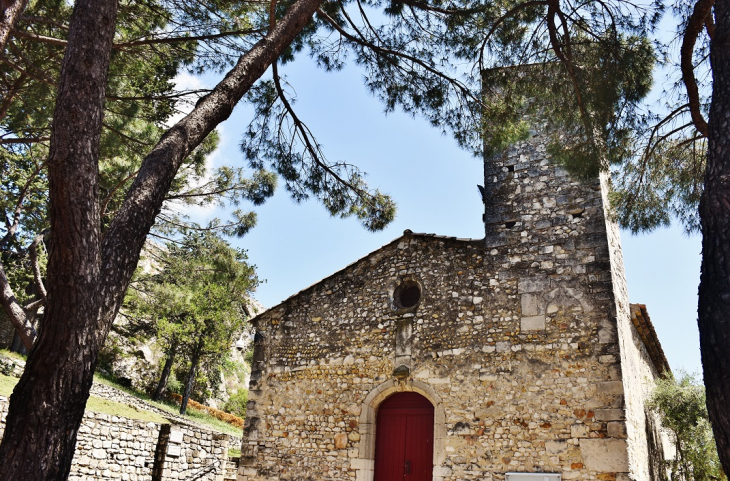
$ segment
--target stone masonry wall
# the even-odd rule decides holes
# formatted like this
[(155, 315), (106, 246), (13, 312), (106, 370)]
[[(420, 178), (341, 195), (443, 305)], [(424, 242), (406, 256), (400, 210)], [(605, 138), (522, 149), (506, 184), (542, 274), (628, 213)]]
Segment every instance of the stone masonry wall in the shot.
[[(224, 471), (224, 464), (227, 458), (230, 437), (189, 426), (161, 424), (130, 419), (86, 411), (78, 433), (76, 450), (72, 463), (69, 481), (103, 480), (152, 481), (193, 480), (222, 481)], [(0, 396), (0, 437), (4, 431), (8, 406), (8, 398)], [(161, 431), (168, 433), (165, 443), (160, 443)]]
[[(599, 182), (582, 185), (547, 160), (544, 144), (538, 137), (489, 162), (486, 175), (487, 239), (478, 241), (407, 233), (405, 235), (254, 319), (257, 333), (239, 480), (372, 480), (375, 418), (378, 403), (394, 392), (413, 390), (429, 398), (435, 407), (434, 480), (502, 480), (507, 472), (550, 472), (562, 474), (563, 479), (627, 479), (632, 473), (628, 451), (624, 391), (607, 234)], [(396, 308), (393, 297), (396, 287), (405, 282), (418, 284), (423, 292), (419, 305), (409, 309)]]
[[(611, 264), (612, 284), (614, 288), (615, 307), (613, 311), (616, 321), (618, 338), (621, 347), (620, 358), (623, 374), (626, 428), (626, 436), (630, 441), (628, 445), (628, 462), (632, 479), (640, 480), (649, 479), (664, 479), (666, 475), (666, 468), (661, 466), (661, 461), (672, 454), (671, 442), (659, 427), (660, 423), (658, 415), (647, 409), (646, 405), (654, 386), (654, 380), (660, 376), (645, 346), (631, 320), (630, 306), (618, 225), (610, 220), (607, 223), (607, 234)], [(608, 205), (606, 194), (609, 189), (609, 178), (604, 174), (601, 178), (604, 205)], [(608, 210), (605, 215), (610, 219)]]

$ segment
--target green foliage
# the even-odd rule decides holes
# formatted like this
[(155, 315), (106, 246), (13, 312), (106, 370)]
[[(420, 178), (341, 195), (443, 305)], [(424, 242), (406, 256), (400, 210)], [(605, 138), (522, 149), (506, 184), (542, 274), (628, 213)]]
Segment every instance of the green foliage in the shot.
[[(160, 249), (157, 259), (160, 271), (147, 275), (139, 275), (125, 301), (125, 307), (135, 317), (146, 318), (155, 323), (158, 343), (167, 356), (173, 355), (181, 363), (176, 370), (179, 379), (185, 376), (184, 372), (189, 370), (189, 363), (195, 360), (201, 368), (198, 372), (195, 380), (199, 399), (209, 396), (216, 387), (223, 366), (227, 359), (233, 339), (240, 335), (246, 320), (245, 303), (259, 282), (253, 266), (248, 264), (245, 252), (234, 248), (211, 232), (191, 232), (179, 242), (168, 243), (165, 249)], [(168, 382), (168, 387), (175, 389), (175, 385)]]
[(714, 438), (708, 416), (704, 386), (692, 376), (685, 373), (677, 380), (673, 376), (658, 380), (648, 406), (660, 416), (663, 426), (672, 432), (677, 450), (677, 459), (668, 462), (672, 472), (672, 479), (680, 479), (700, 481), (722, 480), (726, 479), (719, 461)]
[[(125, 0), (120, 3), (109, 74), (99, 157), (99, 198), (102, 228), (107, 227), (116, 214), (145, 157), (167, 129), (171, 118), (193, 104), (205, 91), (176, 89), (175, 77), (186, 70), (224, 69), (237, 59), (240, 49), (250, 46), (251, 18), (258, 5), (222, 0), (193, 0)], [(57, 86), (73, 3), (60, 0), (37, 0), (30, 3), (15, 27), (13, 37), (0, 57), (0, 208), (3, 220), (0, 224), (0, 256), (17, 298), (22, 304), (34, 300), (35, 292), (25, 292), (32, 279), (27, 244), (48, 226), (48, 182), (45, 164)], [(233, 167), (207, 168), (207, 159), (218, 145), (219, 135), (214, 131), (186, 158), (173, 181), (154, 228), (158, 234), (171, 235), (203, 228), (229, 235), (243, 235), (256, 224), (256, 214), (237, 208), (243, 200), (258, 206), (272, 195), (276, 184), (275, 174), (260, 169), (256, 171)], [(183, 213), (184, 207), (192, 204), (204, 206), (235, 206), (228, 220), (213, 219), (201, 228)], [(44, 259), (41, 257), (41, 272), (45, 275)]]
[(168, 381), (166, 387), (168, 391), (178, 394), (182, 394), (184, 388), (184, 384), (180, 381), (178, 379), (174, 372), (172, 372)]
[[(680, 45), (684, 38), (688, 20), (697, 3), (693, 0), (679, 0), (671, 3), (671, 9), (675, 20), (676, 34), (668, 43), (662, 39), (656, 42), (664, 69), (663, 76), (666, 80), (657, 86), (662, 88), (658, 101), (645, 107), (645, 112), (637, 116), (638, 128), (632, 145), (633, 153), (613, 175), (614, 187), (612, 202), (621, 226), (635, 232), (648, 232), (678, 220), (688, 234), (699, 231), (699, 200), (704, 187), (707, 140), (696, 128), (691, 118), (687, 92), (680, 66)], [(699, 113), (706, 119), (708, 115), (712, 90), (712, 77), (709, 55), (710, 39), (706, 29), (702, 29), (697, 38), (691, 61), (699, 97)]]
[(248, 389), (239, 389), (236, 393), (232, 394), (229, 399), (225, 404), (223, 408), (224, 411), (242, 418), (245, 418), (246, 411), (246, 407), (248, 400)]
[(706, 151), (707, 144), (705, 139), (697, 139), (690, 142), (678, 139), (670, 139), (654, 145), (643, 157), (624, 164), (620, 173), (614, 175), (614, 190), (611, 194), (611, 203), (615, 207), (621, 226), (629, 229), (634, 233), (650, 231), (658, 227), (668, 226), (674, 218), (681, 223), (687, 233), (699, 231), (699, 216), (698, 209), (704, 182)]

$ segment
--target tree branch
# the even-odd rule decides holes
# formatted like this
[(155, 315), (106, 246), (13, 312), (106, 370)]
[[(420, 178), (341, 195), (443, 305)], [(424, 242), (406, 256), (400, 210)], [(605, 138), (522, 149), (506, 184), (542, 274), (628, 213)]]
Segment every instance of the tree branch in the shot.
[(38, 75), (30, 72), (11, 60), (6, 56), (2, 56), (0, 60), (8, 65), (12, 68), (17, 71), (22, 75), (25, 75), (48, 85), (55, 88), (57, 87), (56, 83), (51, 79), (45, 76), (45, 74)]
[(559, 2), (556, 0), (550, 0), (548, 7), (547, 21), (549, 36), (553, 50), (557, 56), (566, 68), (572, 84), (586, 136), (595, 144), (595, 138), (590, 117), (583, 99), (581, 92), (580, 87), (569, 47), (567, 52), (563, 52), (563, 46), (558, 37), (557, 28), (555, 24), (555, 18), (557, 15), (560, 19), (566, 35), (565, 42), (568, 46), (570, 43), (570, 39), (567, 35), (567, 27), (562, 16), (559, 15)]
[(124, 139), (131, 142), (145, 146), (149, 146), (153, 144), (144, 142), (134, 138), (127, 135), (115, 128), (106, 123), (102, 123), (103, 127), (118, 135)]
[(173, 180), (185, 157), (221, 122), (229, 117), (235, 105), (310, 21), (321, 0), (298, 0), (288, 8), (285, 15), (269, 33), (240, 58), (237, 64), (209, 94), (201, 98), (191, 112), (168, 130), (143, 161), (139, 172), (128, 192), (124, 202), (111, 223), (103, 240), (101, 256), (102, 268), (104, 272), (102, 297), (106, 300), (100, 336), (105, 335), (120, 305), (124, 290), (134, 271), (140, 251)]
[[(378, 54), (386, 58), (390, 55), (409, 60), (430, 73), (440, 77), (466, 96), (478, 102), (482, 101), (475, 97), (466, 86), (454, 79), (446, 75), (417, 58), (406, 54), (376, 45), (365, 39), (360, 32), (356, 30), (360, 37), (356, 37), (348, 32), (325, 12), (320, 9), (316, 13), (333, 27), (339, 33), (348, 40), (358, 45), (366, 47)], [(343, 6), (343, 13), (354, 28), (354, 24), (346, 13)]]
[(245, 30), (238, 30), (223, 32), (216, 34), (201, 35), (185, 37), (171, 37), (123, 42), (114, 44), (114, 49), (122, 49), (137, 46), (155, 44), (164, 44), (184, 42), (205, 40), (209, 40), (226, 37), (247, 35), (265, 33), (265, 29), (247, 29)]
[(708, 125), (701, 111), (700, 99), (698, 87), (694, 73), (693, 56), (695, 45), (700, 33), (704, 29), (708, 17), (711, 17), (714, 0), (698, 0), (688, 21), (684, 32), (683, 39), (680, 51), (680, 64), (683, 82), (686, 88), (689, 102), (689, 106), (691, 117), (695, 127), (702, 135), (706, 137), (708, 133)]
[(38, 259), (37, 247), (39, 243), (43, 241), (48, 229), (44, 229), (33, 240), (29, 247), (29, 254), (32, 267), (34, 280), (42, 301), (47, 303), (47, 291), (43, 282), (42, 276)]
[[(245, 30), (238, 30), (222, 32), (215, 34), (192, 36), (166, 37), (162, 38), (151, 38), (125, 42), (115, 43), (112, 48), (116, 50), (123, 50), (128, 48), (146, 45), (165, 44), (191, 42), (205, 40), (209, 40), (226, 37), (256, 34), (263, 33), (263, 29), (247, 29)], [(14, 36), (25, 38), (39, 42), (64, 47), (69, 43), (65, 40), (36, 34), (19, 29), (13, 29)]]
[(4, 96), (0, 105), (0, 122), (7, 114), (7, 112), (10, 107), (15, 96), (20, 89), (22, 85), (25, 81), (28, 76), (24, 74), (20, 74), (20, 75), (13, 84), (7, 91)]
[(45, 166), (47, 161), (42, 162), (44, 163), (39, 164), (29, 177), (19, 193), (16, 205), (13, 214), (12, 222), (6, 219), (7, 229), (6, 235), (0, 241), (0, 247), (4, 247), (15, 234), (18, 228), (22, 211), (22, 205), (24, 201), (31, 184), (40, 172)]
[(187, 91), (179, 92), (172, 94), (152, 96), (119, 96), (107, 94), (105, 98), (109, 100), (118, 101), (129, 101), (152, 100), (166, 100), (183, 97), (190, 95), (200, 94), (203, 93), (207, 94), (212, 90), (208, 89), (198, 89), (196, 90), (191, 90)]
[(492, 26), (481, 43), (479, 55), (479, 61), (480, 69), (484, 71), (484, 51), (489, 40), (503, 22), (523, 9), (528, 7), (540, 5), (545, 6), (548, 2), (545, 0), (534, 0), (519, 4), (512, 8), (498, 19), (494, 22)]
[(138, 174), (140, 170), (136, 170), (128, 176), (118, 182), (111, 190), (104, 200), (102, 208), (100, 211), (102, 216), (106, 215), (108, 205), (113, 195), (128, 181)]
[(21, 339), (25, 347), (30, 350), (35, 340), (37, 333), (29, 321), (27, 315), (15, 296), (5, 272), (3, 265), (0, 262), (0, 300), (11, 323)]
[(7, 145), (28, 144), (32, 144), (40, 142), (45, 142), (50, 140), (50, 137), (35, 137), (33, 138), (4, 138), (0, 139), (0, 145)]
[(57, 27), (57, 28), (68, 31), (69, 27), (70, 26), (45, 17), (37, 16), (25, 15), (20, 16), (20, 20), (31, 23), (41, 23)]

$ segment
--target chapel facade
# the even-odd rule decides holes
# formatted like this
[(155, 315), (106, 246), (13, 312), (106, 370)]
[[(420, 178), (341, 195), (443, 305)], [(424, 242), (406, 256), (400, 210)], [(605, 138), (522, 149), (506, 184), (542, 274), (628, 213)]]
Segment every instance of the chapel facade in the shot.
[(661, 462), (673, 449), (645, 404), (655, 378), (670, 370), (644, 306), (629, 304), (617, 225), (608, 217), (605, 179), (581, 184), (549, 160), (544, 138), (538, 135), (485, 162), (485, 239), (462, 239), (409, 232), (253, 319), (256, 330), (253, 368), (238, 480), (437, 481), (477, 480), (538, 481), (569, 479), (615, 481), (664, 479)]

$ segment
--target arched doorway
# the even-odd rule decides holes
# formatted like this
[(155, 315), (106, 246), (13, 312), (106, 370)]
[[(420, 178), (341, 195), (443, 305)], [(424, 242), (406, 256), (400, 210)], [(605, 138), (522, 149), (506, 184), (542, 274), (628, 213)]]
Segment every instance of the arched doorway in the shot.
[(392, 395), (380, 404), (377, 415), (374, 476), (374, 481), (432, 481), (434, 440), (434, 407), (428, 399), (415, 392), (401, 392)]

